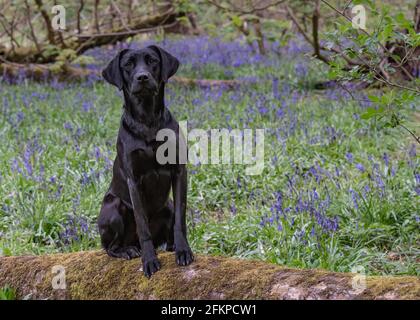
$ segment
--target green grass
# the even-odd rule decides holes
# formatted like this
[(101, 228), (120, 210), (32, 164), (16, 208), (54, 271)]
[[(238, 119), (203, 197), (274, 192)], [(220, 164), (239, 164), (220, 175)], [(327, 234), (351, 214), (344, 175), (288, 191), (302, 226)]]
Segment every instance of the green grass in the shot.
[(9, 287), (10, 286), (6, 286), (2, 288), (0, 288), (0, 300), (15, 300), (16, 298), (16, 294), (15, 290)]
[[(410, 150), (413, 141), (399, 129), (378, 129), (370, 123), (357, 118), (365, 109), (357, 102), (342, 97), (342, 92), (312, 90), (314, 81), (322, 76), (312, 69), (307, 77), (299, 78), (293, 74), (293, 60), (278, 70), (246, 66), (233, 70), (234, 77), (250, 75), (261, 76), (272, 74), (280, 79), (280, 100), (273, 96), (272, 81), (266, 79), (234, 91), (204, 90), (197, 88), (180, 88), (173, 84), (168, 86), (167, 97), (171, 110), (178, 120), (187, 120), (192, 128), (265, 128), (265, 168), (262, 175), (246, 176), (244, 166), (189, 165), (188, 215), (189, 239), (194, 252), (199, 253), (253, 258), (296, 267), (349, 271), (355, 266), (363, 266), (368, 274), (419, 274), (419, 199), (415, 191), (419, 160)], [(95, 224), (102, 198), (109, 185), (121, 110), (121, 99), (109, 85), (98, 82), (92, 85), (78, 84), (56, 87), (27, 82), (17, 85), (2, 84), (0, 119), (0, 249), (3, 255), (38, 254), (84, 250), (100, 247)], [(209, 77), (230, 78), (218, 67), (206, 66)], [(410, 105), (404, 113), (411, 116), (414, 111)], [(385, 152), (389, 157), (388, 166), (383, 159)], [(356, 167), (358, 163), (364, 165), (364, 172)], [(345, 156), (352, 153), (352, 162)], [(187, 75), (193, 72), (186, 66)]]

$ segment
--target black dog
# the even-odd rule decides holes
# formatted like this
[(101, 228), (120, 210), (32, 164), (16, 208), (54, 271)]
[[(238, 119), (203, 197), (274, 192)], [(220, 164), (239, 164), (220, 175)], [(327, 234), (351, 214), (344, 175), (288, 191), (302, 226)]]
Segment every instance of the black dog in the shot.
[[(193, 255), (187, 240), (186, 227), (187, 174), (185, 164), (160, 164), (156, 158), (157, 148), (164, 142), (156, 141), (157, 132), (162, 129), (172, 129), (176, 134), (176, 143), (185, 143), (178, 124), (164, 104), (164, 91), (165, 83), (178, 69), (179, 61), (167, 52), (156, 46), (150, 46), (141, 50), (124, 49), (115, 57), (103, 71), (102, 75), (106, 81), (122, 90), (124, 95), (124, 108), (117, 140), (117, 155), (114, 162), (112, 182), (103, 200), (98, 223), (102, 244), (109, 256), (129, 259), (141, 256), (144, 274), (149, 277), (161, 268), (154, 249), (165, 243), (168, 251), (175, 251), (177, 265), (189, 265), (193, 260)], [(168, 198), (172, 186), (174, 203)]]

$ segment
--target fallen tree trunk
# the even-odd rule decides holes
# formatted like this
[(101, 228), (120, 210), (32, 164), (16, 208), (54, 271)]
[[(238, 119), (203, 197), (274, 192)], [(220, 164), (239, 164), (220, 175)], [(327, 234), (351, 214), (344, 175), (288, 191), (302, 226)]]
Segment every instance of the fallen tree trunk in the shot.
[(175, 83), (189, 87), (191, 86), (195, 86), (203, 88), (209, 88), (222, 87), (230, 89), (233, 89), (238, 87), (242, 84), (246, 82), (247, 81), (231, 80), (223, 80), (201, 79), (195, 79), (176, 76), (174, 76), (171, 81), (174, 81)]
[[(267, 263), (241, 259), (204, 256), (197, 256), (194, 263), (186, 267), (176, 266), (173, 253), (158, 253), (163, 268), (148, 280), (139, 269), (139, 259), (128, 261), (108, 257), (102, 250), (64, 254), (36, 256), (0, 257), (0, 287), (9, 286), (17, 291), (17, 298), (44, 299), (420, 299), (420, 279), (416, 277), (366, 277), (366, 290), (356, 290), (351, 287), (355, 275), (348, 273), (338, 273), (312, 269), (307, 270), (293, 269)], [(59, 275), (56, 270), (65, 271), (65, 280), (60, 283), (66, 285), (66, 289), (53, 289), (52, 283), (57, 283), (56, 279)]]
[(92, 48), (104, 45), (115, 44), (115, 43), (124, 41), (131, 36), (144, 32), (142, 30), (151, 31), (148, 29), (159, 27), (164, 27), (166, 26), (171, 27), (180, 22), (177, 19), (185, 15), (177, 12), (171, 5), (166, 12), (147, 16), (133, 22), (128, 31), (124, 26), (111, 31), (98, 34), (84, 35), (76, 36), (78, 37), (74, 45), (70, 45), (70, 47), (74, 47), (78, 54), (81, 54)]
[(33, 64), (2, 63), (0, 61), (0, 75), (12, 80), (21, 77), (27, 78), (34, 81), (42, 81), (55, 79), (68, 82), (75, 81), (81, 81), (86, 80), (90, 76), (100, 76), (99, 71), (80, 68), (68, 65), (65, 65), (55, 69), (53, 65)]
[[(54, 65), (34, 64), (0, 63), (0, 74), (11, 79), (18, 78), (20, 75), (35, 81), (42, 81), (56, 79), (60, 81), (70, 82), (73, 81), (84, 81), (89, 77), (102, 77), (100, 70), (76, 67), (69, 65), (64, 65), (56, 70)], [(208, 88), (223, 87), (231, 89), (238, 87), (242, 82), (238, 80), (224, 80), (202, 79), (197, 79), (175, 76), (169, 81), (180, 85), (189, 87), (196, 86), (204, 88)]]
[[(64, 49), (74, 51), (76, 55), (81, 55), (88, 50), (100, 46), (109, 45), (124, 41), (128, 38), (141, 33), (154, 31), (158, 28), (172, 27), (180, 23), (178, 19), (182, 17), (186, 14), (175, 11), (175, 7), (169, 6), (166, 11), (154, 14), (147, 15), (133, 20), (130, 26), (122, 26), (109, 30), (104, 30), (97, 34), (83, 34), (65, 33), (64, 36), (60, 33), (53, 30), (49, 30), (49, 43), (41, 43), (37, 45), (23, 45), (18, 47), (10, 46), (7, 48), (4, 46), (0, 46), (0, 57), (3, 59), (13, 63), (50, 63), (55, 62)], [(64, 39), (60, 42), (54, 38), (60, 35)], [(46, 25), (50, 26), (50, 22)]]

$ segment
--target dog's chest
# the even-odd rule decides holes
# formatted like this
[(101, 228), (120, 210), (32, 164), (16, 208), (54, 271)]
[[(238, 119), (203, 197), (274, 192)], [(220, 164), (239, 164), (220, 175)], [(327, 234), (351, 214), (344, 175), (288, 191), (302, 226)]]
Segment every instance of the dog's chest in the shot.
[(152, 146), (145, 148), (135, 150), (133, 154), (133, 170), (136, 181), (142, 181), (142, 188), (140, 191), (148, 200), (153, 199), (157, 200), (157, 203), (164, 203), (171, 186), (171, 171), (169, 166), (159, 164), (156, 159), (156, 148)]
[(163, 170), (165, 171), (170, 169), (165, 166), (160, 164), (157, 159), (157, 150), (161, 144), (160, 142), (155, 142), (145, 145), (145, 144), (138, 148), (137, 148), (130, 153), (131, 162), (133, 171), (135, 176), (141, 175), (145, 175), (151, 172), (155, 171), (159, 172)]
[(143, 191), (146, 195), (156, 197), (159, 193), (164, 195), (168, 192), (171, 185), (171, 176), (170, 171), (162, 168), (161, 169), (153, 170), (148, 171), (147, 173), (143, 175)]

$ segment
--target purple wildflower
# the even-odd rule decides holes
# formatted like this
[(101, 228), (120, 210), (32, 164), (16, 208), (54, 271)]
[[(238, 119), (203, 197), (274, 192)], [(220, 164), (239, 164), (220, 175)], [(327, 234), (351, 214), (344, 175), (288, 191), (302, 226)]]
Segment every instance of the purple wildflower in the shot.
[(409, 153), (409, 156), (413, 158), (416, 157), (416, 145), (414, 144), (411, 145), (408, 155)]
[(349, 191), (351, 195), (352, 200), (355, 208), (357, 210), (359, 209), (358, 202), (358, 195), (354, 190), (350, 188)]
[(72, 123), (66, 122), (65, 122), (63, 126), (64, 126), (64, 129), (68, 130), (72, 130), (73, 128), (71, 124)]
[(357, 162), (356, 167), (357, 169), (362, 172), (365, 172), (365, 169), (363, 165), (364, 164), (358, 163)]
[(32, 176), (33, 172), (33, 170), (31, 162), (32, 152), (30, 148), (28, 147), (27, 147), (24, 153), (23, 159), (23, 163), (26, 170), (29, 176)]
[(386, 166), (388, 167), (389, 165), (389, 155), (386, 153), (383, 154), (383, 159)]

